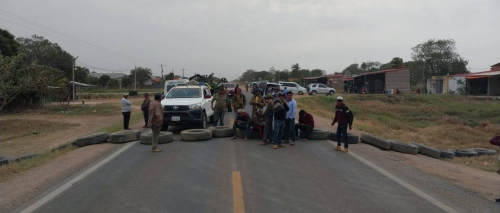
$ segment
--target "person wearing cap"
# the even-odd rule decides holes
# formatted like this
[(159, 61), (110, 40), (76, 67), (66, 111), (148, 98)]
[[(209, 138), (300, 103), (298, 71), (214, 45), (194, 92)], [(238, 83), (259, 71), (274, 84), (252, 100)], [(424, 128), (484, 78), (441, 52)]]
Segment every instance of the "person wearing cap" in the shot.
[(302, 142), (306, 142), (309, 138), (310, 133), (313, 131), (314, 127), (314, 119), (312, 115), (304, 110), (300, 110), (299, 113), (298, 125), (297, 123), (295, 126), (295, 130), (297, 138), (298, 136), (298, 131), (299, 129), (304, 132), (304, 137), (302, 140)]
[(235, 113), (235, 119), (238, 115), (238, 112), (236, 112), (240, 109), (244, 109), (246, 105), (246, 96), (241, 93), (241, 89), (239, 88), (237, 88), (235, 92), (237, 92), (236, 93), (232, 99), (232, 108), (234, 109)]
[(273, 97), (271, 94), (267, 94), (265, 98), (266, 100), (266, 107), (264, 112), (263, 115), (265, 119), (264, 132), (263, 137), (263, 141), (260, 145), (266, 145), (271, 142), (272, 144), (273, 136), (273, 125), (272, 127), (273, 122), (274, 106)]
[(122, 113), (124, 119), (123, 126), (124, 126), (124, 130), (130, 130), (129, 125), (130, 118), (131, 112), (132, 102), (128, 100), (128, 94), (126, 93), (124, 93), (121, 101)]
[(297, 104), (295, 100), (293, 98), (293, 94), (291, 91), (287, 91), (289, 92), (285, 93), (286, 97), (286, 104), (288, 105), (289, 109), (286, 114), (285, 124), (284, 139), (284, 140), (289, 142), (289, 144), (293, 146), (295, 143), (295, 135), (296, 137), (295, 128), (295, 115), (297, 111)]
[(234, 137), (232, 138), (233, 140), (237, 138), (236, 129), (244, 130), (245, 132), (245, 139), (243, 140), (247, 141), (248, 140), (248, 136), (251, 120), (249, 115), (242, 109), (240, 109), (237, 111), (238, 115), (233, 125), (233, 133)]
[(258, 109), (262, 109), (266, 104), (264, 99), (261, 95), (261, 91), (256, 89), (255, 94), (252, 98), (249, 104), (252, 105), (252, 116), (256, 111)]
[[(335, 110), (335, 117), (331, 125), (334, 126), (336, 122), (337, 124), (338, 122), (337, 131), (337, 135), (336, 133), (338, 143), (336, 148), (334, 149), (337, 151), (341, 151), (345, 153), (349, 152), (348, 151), (348, 139), (347, 128), (352, 131), (353, 115), (353, 114), (345, 104), (344, 104), (342, 96), (338, 96), (336, 105)], [(341, 150), (341, 143), (343, 138), (344, 140), (344, 148), (345, 149)]]
[(149, 108), (150, 102), (149, 93), (145, 92), (147, 93), (144, 93), (144, 99), (141, 105), (141, 110), (143, 111), (143, 115), (145, 122), (145, 126), (144, 124), (143, 128), (148, 128), (148, 124), (149, 118), (148, 120), (149, 114)]
[(161, 104), (161, 99), (162, 95), (160, 93), (156, 93), (154, 97), (155, 100), (149, 104), (149, 115), (148, 126), (150, 126), (152, 130), (153, 135), (152, 146), (152, 151), (155, 152), (161, 152), (161, 148), (158, 148), (158, 139), (160, 135), (161, 128), (163, 124), (163, 117), (164, 113)]
[(279, 99), (274, 101), (274, 135), (273, 148), (276, 149), (279, 147), (285, 147), (282, 143), (282, 136), (285, 122), (286, 114), (286, 113), (289, 109), (285, 101), (284, 100), (284, 94), (279, 94)]
[[(219, 92), (219, 93), (213, 96), (211, 104), (212, 110), (214, 110), (213, 121), (214, 119), (213, 126), (217, 126), (219, 122), (221, 127), (225, 124), (223, 124), (225, 112), (227, 110), (228, 98), (228, 97), (223, 87), (220, 87)], [(214, 105), (214, 101), (215, 103), (215, 108)]]

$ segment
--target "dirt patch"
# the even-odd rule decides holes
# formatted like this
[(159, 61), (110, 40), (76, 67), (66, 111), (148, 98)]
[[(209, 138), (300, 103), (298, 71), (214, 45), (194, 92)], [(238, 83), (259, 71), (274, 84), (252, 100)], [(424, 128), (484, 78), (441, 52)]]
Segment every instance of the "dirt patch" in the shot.
[(0, 127), (1, 133), (1, 139), (0, 144), (4, 145), (4, 143), (10, 143), (14, 140), (18, 139), (27, 140), (32, 140), (37, 136), (51, 133), (57, 130), (65, 130), (73, 128), (79, 126), (79, 124), (70, 124), (59, 122), (44, 120), (36, 120), (14, 119), (9, 119), (7, 120), (2, 120), (2, 124), (4, 124)]

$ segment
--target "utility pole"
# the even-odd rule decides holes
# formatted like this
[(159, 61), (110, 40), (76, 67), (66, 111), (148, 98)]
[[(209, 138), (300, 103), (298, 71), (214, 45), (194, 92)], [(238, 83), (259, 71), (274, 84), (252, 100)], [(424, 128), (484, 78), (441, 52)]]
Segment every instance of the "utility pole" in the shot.
[(136, 73), (137, 75), (137, 70), (135, 69), (137, 69), (135, 65), (134, 72), (135, 78), (134, 89), (137, 90), (137, 76)]
[(182, 69), (183, 73), (183, 79), (185, 77), (184, 74), (185, 69), (184, 68)]
[(73, 78), (72, 83), (73, 81), (72, 86), (72, 99), (74, 102), (75, 98), (75, 64), (76, 60), (78, 57), (78, 56), (74, 58), (73, 57), (72, 64), (72, 72)]
[(163, 65), (162, 64), (160, 65), (161, 69), (161, 83), (164, 83), (164, 79), (163, 70)]

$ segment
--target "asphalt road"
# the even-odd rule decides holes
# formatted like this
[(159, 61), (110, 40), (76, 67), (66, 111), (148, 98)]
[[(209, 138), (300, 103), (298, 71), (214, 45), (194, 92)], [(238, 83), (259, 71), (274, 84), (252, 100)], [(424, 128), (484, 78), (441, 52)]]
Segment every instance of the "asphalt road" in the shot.
[[(136, 142), (127, 149), (91, 173), (39, 207), (34, 212), (66, 213), (111, 212), (255, 212), (259, 213), (270, 212), (422, 212), (430, 213), (446, 211), (411, 191), (349, 154), (333, 151), (334, 146), (329, 141), (312, 141), (274, 150), (271, 145), (259, 146), (259, 140), (242, 141), (242, 139), (232, 140), (228, 138), (217, 139), (201, 142), (182, 142), (177, 133), (173, 143), (160, 145), (162, 153), (152, 153), (150, 146), (142, 145)], [(47, 194), (64, 184), (64, 182), (33, 200), (31, 204), (45, 198)], [(229, 125), (235, 113), (227, 113), (225, 124)], [(170, 129), (178, 132), (186, 127)], [(16, 211), (31, 205), (29, 203)]]

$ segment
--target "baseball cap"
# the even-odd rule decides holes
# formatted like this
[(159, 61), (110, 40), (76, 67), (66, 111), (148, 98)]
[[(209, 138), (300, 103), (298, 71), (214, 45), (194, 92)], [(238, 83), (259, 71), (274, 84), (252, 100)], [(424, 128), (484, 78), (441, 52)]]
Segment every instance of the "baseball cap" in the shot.
[(142, 95), (150, 95), (148, 94), (150, 93), (146, 92)]
[(124, 93), (123, 96), (128, 96), (129, 94), (128, 93)]
[(245, 111), (242, 109), (238, 109), (237, 113), (238, 112), (239, 113), (243, 113)]
[(337, 99), (337, 101), (342, 100), (343, 102), (343, 97), (342, 96), (338, 96)]

